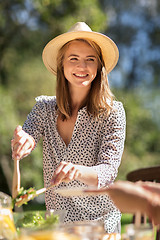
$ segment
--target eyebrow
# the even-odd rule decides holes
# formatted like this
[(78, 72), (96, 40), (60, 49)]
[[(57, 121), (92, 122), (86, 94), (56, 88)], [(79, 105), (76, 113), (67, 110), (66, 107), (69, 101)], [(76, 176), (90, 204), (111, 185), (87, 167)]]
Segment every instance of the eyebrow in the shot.
[[(73, 56), (78, 57), (80, 56), (75, 54), (71, 54), (67, 57), (72, 57)], [(96, 58), (96, 56), (94, 55), (90, 55), (86, 56), (87, 58), (92, 57), (92, 58)]]

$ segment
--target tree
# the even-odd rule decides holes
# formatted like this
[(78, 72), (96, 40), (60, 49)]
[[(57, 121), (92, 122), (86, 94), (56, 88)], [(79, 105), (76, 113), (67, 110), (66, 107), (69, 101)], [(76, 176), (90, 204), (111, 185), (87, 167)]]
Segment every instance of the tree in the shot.
[(160, 20), (159, 16), (160, 10), (160, 3), (158, 0), (150, 1), (126, 1), (128, 0), (118, 1), (114, 0), (108, 1), (104, 0), (100, 2), (102, 2), (104, 9), (106, 9), (106, 13), (109, 18), (108, 25), (106, 28), (105, 32), (109, 34), (115, 40), (118, 45), (120, 52), (120, 58), (119, 63), (113, 74), (111, 75), (112, 81), (115, 87), (127, 88), (126, 90), (139, 87), (155, 88), (160, 87)]

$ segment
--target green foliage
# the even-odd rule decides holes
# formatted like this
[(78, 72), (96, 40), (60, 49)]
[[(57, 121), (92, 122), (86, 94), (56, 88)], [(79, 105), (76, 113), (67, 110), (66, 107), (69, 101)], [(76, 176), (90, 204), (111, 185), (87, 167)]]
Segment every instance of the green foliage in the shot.
[(42, 63), (41, 56), (37, 57), (32, 57), (28, 59), (24, 59), (21, 63), (20, 60), (17, 65), (15, 63), (15, 72), (10, 76), (11, 82), (12, 93), (11, 93), (17, 104), (17, 108), (20, 115), (20, 119), (25, 120), (27, 115), (35, 103), (35, 99), (34, 98), (39, 95), (55, 95), (55, 86), (56, 82), (55, 78), (52, 74), (48, 72)]
[(8, 155), (10, 152), (11, 147), (10, 146), (12, 135), (13, 130), (17, 124), (18, 122), (18, 120), (16, 114), (16, 110), (13, 99), (12, 98), (9, 93), (4, 88), (0, 86), (0, 126), (0, 157), (1, 159), (2, 155)]
[(43, 175), (42, 150), (42, 141), (40, 141), (38, 145), (34, 150), (29, 156), (25, 158), (20, 161), (21, 180), (21, 185), (27, 188), (34, 186), (37, 189), (39, 189), (43, 187)]
[(103, 31), (105, 26), (106, 26), (106, 16), (102, 10), (102, 6), (100, 4), (98, 0), (69, 0), (71, 1), (63, 0), (44, 0), (38, 1), (40, 0), (35, 0), (33, 1), (35, 9), (39, 12), (41, 17), (41, 21), (45, 22), (52, 32), (52, 34), (56, 34), (62, 33), (68, 31), (68, 26), (72, 26), (76, 21), (84, 21), (88, 23), (95, 31)]
[[(117, 179), (126, 180), (127, 173), (133, 170), (140, 168), (159, 165), (159, 158), (160, 130), (159, 125), (157, 125), (152, 116), (152, 109), (145, 108), (146, 103), (143, 94), (137, 89), (128, 92), (117, 90), (119, 91), (115, 91), (115, 94), (119, 100), (123, 102), (126, 113), (126, 139), (125, 144), (124, 153), (122, 157), (122, 161), (120, 166), (118, 175)], [(159, 96), (159, 92), (155, 91), (155, 97)]]
[(139, 95), (139, 92), (132, 90), (132, 92), (128, 91), (126, 94), (124, 91), (122, 93), (118, 93), (116, 94), (123, 95), (123, 101), (126, 112), (127, 123), (126, 132), (126, 147), (129, 152), (136, 155), (137, 157), (141, 157), (142, 156), (147, 152), (159, 152), (160, 150), (159, 150), (160, 136), (156, 133), (160, 131), (159, 126), (154, 122), (151, 111), (145, 107), (145, 104), (142, 95)]
[(122, 235), (124, 233), (126, 233), (126, 227), (128, 224), (132, 224), (133, 222), (133, 214), (129, 214), (125, 213), (126, 214), (122, 214), (121, 223), (121, 231)]

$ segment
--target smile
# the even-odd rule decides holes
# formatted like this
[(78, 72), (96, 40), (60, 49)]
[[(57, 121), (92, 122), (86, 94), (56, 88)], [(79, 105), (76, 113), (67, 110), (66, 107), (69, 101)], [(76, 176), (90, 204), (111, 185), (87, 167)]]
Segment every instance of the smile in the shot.
[(87, 77), (89, 75), (87, 74), (73, 74), (77, 77)]

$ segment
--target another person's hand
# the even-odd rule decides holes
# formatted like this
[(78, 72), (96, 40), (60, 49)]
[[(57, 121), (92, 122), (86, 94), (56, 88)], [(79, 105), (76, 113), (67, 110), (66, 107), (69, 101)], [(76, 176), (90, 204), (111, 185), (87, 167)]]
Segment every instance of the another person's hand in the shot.
[(160, 183), (145, 181), (139, 181), (135, 184), (137, 184), (144, 188), (145, 189), (150, 191), (154, 193), (160, 194)]
[(62, 182), (69, 182), (73, 180), (76, 180), (81, 174), (79, 170), (77, 165), (73, 164), (70, 162), (68, 162), (62, 161), (59, 165), (55, 171), (51, 180), (51, 184), (53, 185), (57, 185), (61, 183)]
[(35, 142), (32, 136), (31, 136), (24, 131), (21, 126), (17, 126), (15, 130), (14, 131), (13, 139), (11, 141), (12, 154), (12, 158), (15, 159), (19, 160), (26, 156), (31, 152), (35, 145)]
[(114, 202), (117, 207), (123, 212), (132, 213), (134, 213), (138, 211), (147, 213), (148, 215), (148, 208), (149, 202), (152, 198), (152, 193), (144, 189), (140, 186), (134, 183), (126, 181), (121, 181), (119, 180), (109, 187), (108, 190), (107, 189), (109, 195)]
[(107, 190), (108, 194), (114, 202), (117, 207), (123, 212), (129, 213), (133, 213), (140, 212), (146, 214), (152, 221), (155, 225), (159, 225), (160, 223), (160, 199), (159, 188), (160, 184), (156, 183), (144, 182), (140, 182), (134, 183), (126, 181), (120, 181), (120, 180), (111, 185)]

